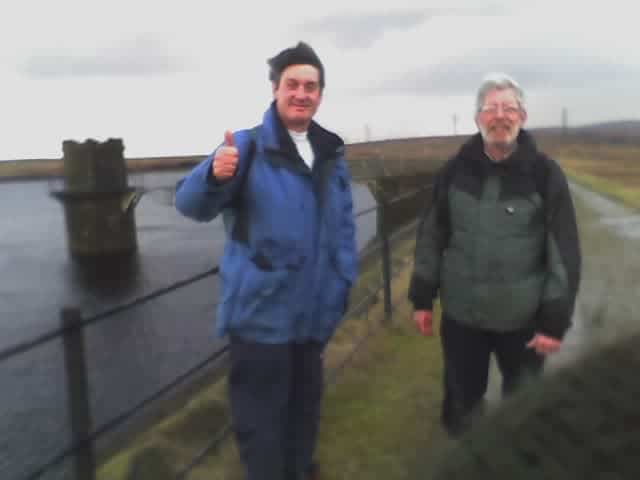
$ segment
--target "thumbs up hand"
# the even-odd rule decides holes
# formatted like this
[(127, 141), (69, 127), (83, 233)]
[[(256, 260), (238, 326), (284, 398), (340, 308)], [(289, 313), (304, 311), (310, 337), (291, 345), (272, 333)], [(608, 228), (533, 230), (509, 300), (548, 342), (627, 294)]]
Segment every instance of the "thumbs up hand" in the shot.
[(215, 178), (219, 180), (227, 180), (234, 176), (237, 168), (238, 160), (238, 150), (235, 145), (232, 132), (226, 131), (224, 135), (224, 144), (217, 149), (212, 164), (212, 172)]

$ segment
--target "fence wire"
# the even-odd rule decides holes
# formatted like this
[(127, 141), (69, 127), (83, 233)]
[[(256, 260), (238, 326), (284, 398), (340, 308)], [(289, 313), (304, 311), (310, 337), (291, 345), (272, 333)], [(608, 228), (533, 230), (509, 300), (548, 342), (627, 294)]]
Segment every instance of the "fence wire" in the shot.
[[(169, 393), (181, 384), (227, 354), (229, 346), (227, 345), (214, 352), (208, 357), (132, 407), (95, 430), (89, 435), (61, 451), (28, 476), (27, 480), (37, 480), (45, 473), (84, 449), (92, 447), (98, 439), (114, 430), (153, 403)], [(0, 363), (68, 334), (121, 313), (204, 279), (219, 273), (219, 267), (215, 266), (201, 273), (155, 290), (132, 300), (89, 317), (83, 318), (74, 325), (56, 328), (27, 340), (13, 345), (0, 351)], [(208, 444), (179, 472), (177, 479), (183, 479), (224, 439), (231, 429), (230, 423), (226, 423)], [(389, 206), (430, 189), (431, 184), (391, 198), (380, 205), (367, 208), (355, 213), (354, 219), (377, 211), (382, 207)], [(368, 306), (376, 302), (385, 283), (381, 283), (378, 287), (363, 298), (356, 306), (349, 309), (345, 316), (359, 315), (361, 311), (366, 311), (368, 317)], [(372, 334), (374, 328), (370, 327), (365, 335), (358, 340), (354, 348), (330, 375), (329, 383), (333, 383), (338, 374), (351, 360), (357, 351)], [(389, 238), (390, 243), (416, 226), (417, 220), (393, 233)], [(380, 249), (382, 245), (379, 240), (360, 253), (361, 258)]]
[(77, 329), (82, 328), (108, 318), (112, 316), (148, 302), (154, 299), (218, 273), (219, 268), (216, 266), (206, 271), (178, 282), (171, 285), (157, 289), (150, 293), (136, 298), (130, 301), (85, 319), (72, 327), (61, 327), (53, 329), (48, 332), (39, 335), (33, 338), (19, 343), (0, 351), (0, 363), (12, 357), (28, 351), (50, 341), (61, 337)]
[[(192, 470), (202, 463), (209, 454), (217, 448), (225, 440), (232, 430), (231, 422), (227, 421), (219, 430), (208, 444), (185, 466), (180, 470), (175, 478), (177, 480), (183, 480), (187, 479)], [(371, 337), (375, 330), (374, 326), (369, 325), (365, 335), (358, 339), (353, 349), (349, 351), (343, 360), (339, 363), (337, 367), (330, 372), (327, 379), (327, 386), (336, 382), (338, 376), (351, 361), (356, 353), (366, 342)], [(369, 319), (369, 307), (377, 302), (379, 294), (383, 287), (382, 281), (375, 289), (358, 302), (355, 306), (350, 308), (345, 314), (345, 318), (350, 318), (360, 316), (364, 311), (366, 314), (366, 319), (367, 323)]]
[(186, 380), (201, 371), (215, 361), (220, 359), (223, 355), (227, 353), (229, 345), (217, 350), (208, 357), (176, 378), (171, 382), (149, 396), (139, 402), (132, 408), (114, 418), (97, 429), (88, 436), (66, 448), (54, 456), (48, 461), (28, 476), (28, 480), (36, 480), (42, 477), (42, 475), (51, 469), (94, 443), (101, 437), (109, 433), (127, 421), (150, 404), (169, 393)]

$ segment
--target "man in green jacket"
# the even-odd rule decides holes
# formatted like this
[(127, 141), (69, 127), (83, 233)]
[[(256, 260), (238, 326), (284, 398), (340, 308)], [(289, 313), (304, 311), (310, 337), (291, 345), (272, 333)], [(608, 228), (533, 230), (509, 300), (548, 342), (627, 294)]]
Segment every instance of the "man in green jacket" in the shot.
[(490, 355), (494, 353), (503, 378), (502, 392), (507, 395), (527, 376), (541, 372), (545, 356), (558, 350), (571, 321), (580, 275), (580, 253), (575, 214), (566, 179), (557, 163), (538, 151), (530, 134), (522, 128), (527, 118), (523, 91), (515, 80), (504, 74), (493, 74), (486, 77), (478, 91), (475, 121), (479, 129), (436, 176), (430, 207), (426, 210), (417, 234), (414, 271), (409, 292), (415, 310), (414, 320), (423, 335), (431, 335), (433, 301), (439, 294), (443, 311), (441, 334), (444, 358), (444, 398), (442, 414), (443, 426), (454, 436), (469, 427), (471, 415), (482, 406), (487, 387)]

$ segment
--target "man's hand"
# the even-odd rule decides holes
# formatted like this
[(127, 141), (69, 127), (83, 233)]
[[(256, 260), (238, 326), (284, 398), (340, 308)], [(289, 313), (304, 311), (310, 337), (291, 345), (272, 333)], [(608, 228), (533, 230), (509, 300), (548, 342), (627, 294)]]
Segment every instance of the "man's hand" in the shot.
[(214, 177), (219, 180), (226, 180), (234, 176), (237, 168), (238, 160), (238, 150), (234, 143), (232, 132), (226, 131), (224, 135), (224, 145), (223, 145), (217, 149), (212, 164), (212, 172)]
[(425, 336), (433, 336), (432, 315), (432, 311), (428, 310), (416, 310), (413, 315), (414, 322), (415, 322), (419, 331)]
[(533, 348), (537, 353), (542, 355), (546, 355), (557, 352), (561, 345), (561, 341), (555, 338), (538, 333), (536, 333), (532, 339), (526, 344), (527, 348)]

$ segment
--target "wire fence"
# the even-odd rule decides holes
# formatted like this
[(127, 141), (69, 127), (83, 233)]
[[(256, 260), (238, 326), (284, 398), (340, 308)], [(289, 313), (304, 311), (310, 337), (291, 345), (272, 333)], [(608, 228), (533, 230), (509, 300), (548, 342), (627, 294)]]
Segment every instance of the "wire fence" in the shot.
[[(0, 364), (55, 340), (63, 341), (69, 405), (70, 423), (73, 441), (26, 476), (26, 480), (37, 480), (66, 460), (72, 460), (76, 480), (94, 480), (96, 472), (95, 448), (97, 440), (116, 429), (214, 364), (221, 361), (228, 352), (227, 344), (153, 393), (99, 427), (93, 429), (89, 400), (85, 348), (83, 334), (86, 327), (109, 319), (116, 315), (188, 286), (219, 273), (218, 265), (198, 274), (158, 289), (92, 316), (84, 318), (80, 309), (66, 308), (60, 312), (61, 325), (48, 331), (0, 350)], [(384, 292), (385, 319), (391, 319), (391, 261), (390, 244), (414, 229), (417, 224), (417, 219), (392, 232), (387, 226), (388, 209), (394, 205), (428, 191), (433, 185), (427, 185), (388, 199), (380, 199), (377, 205), (354, 213), (354, 219), (377, 212), (377, 238), (360, 253), (361, 258), (381, 252), (382, 268), (382, 281), (345, 314), (347, 317), (360, 315), (364, 312), (368, 315), (369, 306), (378, 301), (380, 290)], [(215, 434), (211, 440), (178, 474), (177, 479), (186, 479), (189, 474), (230, 432), (231, 427), (228, 422)], [(368, 333), (359, 340), (344, 360), (329, 376), (329, 383), (333, 382), (338, 374), (347, 364), (371, 333), (371, 328)]]

